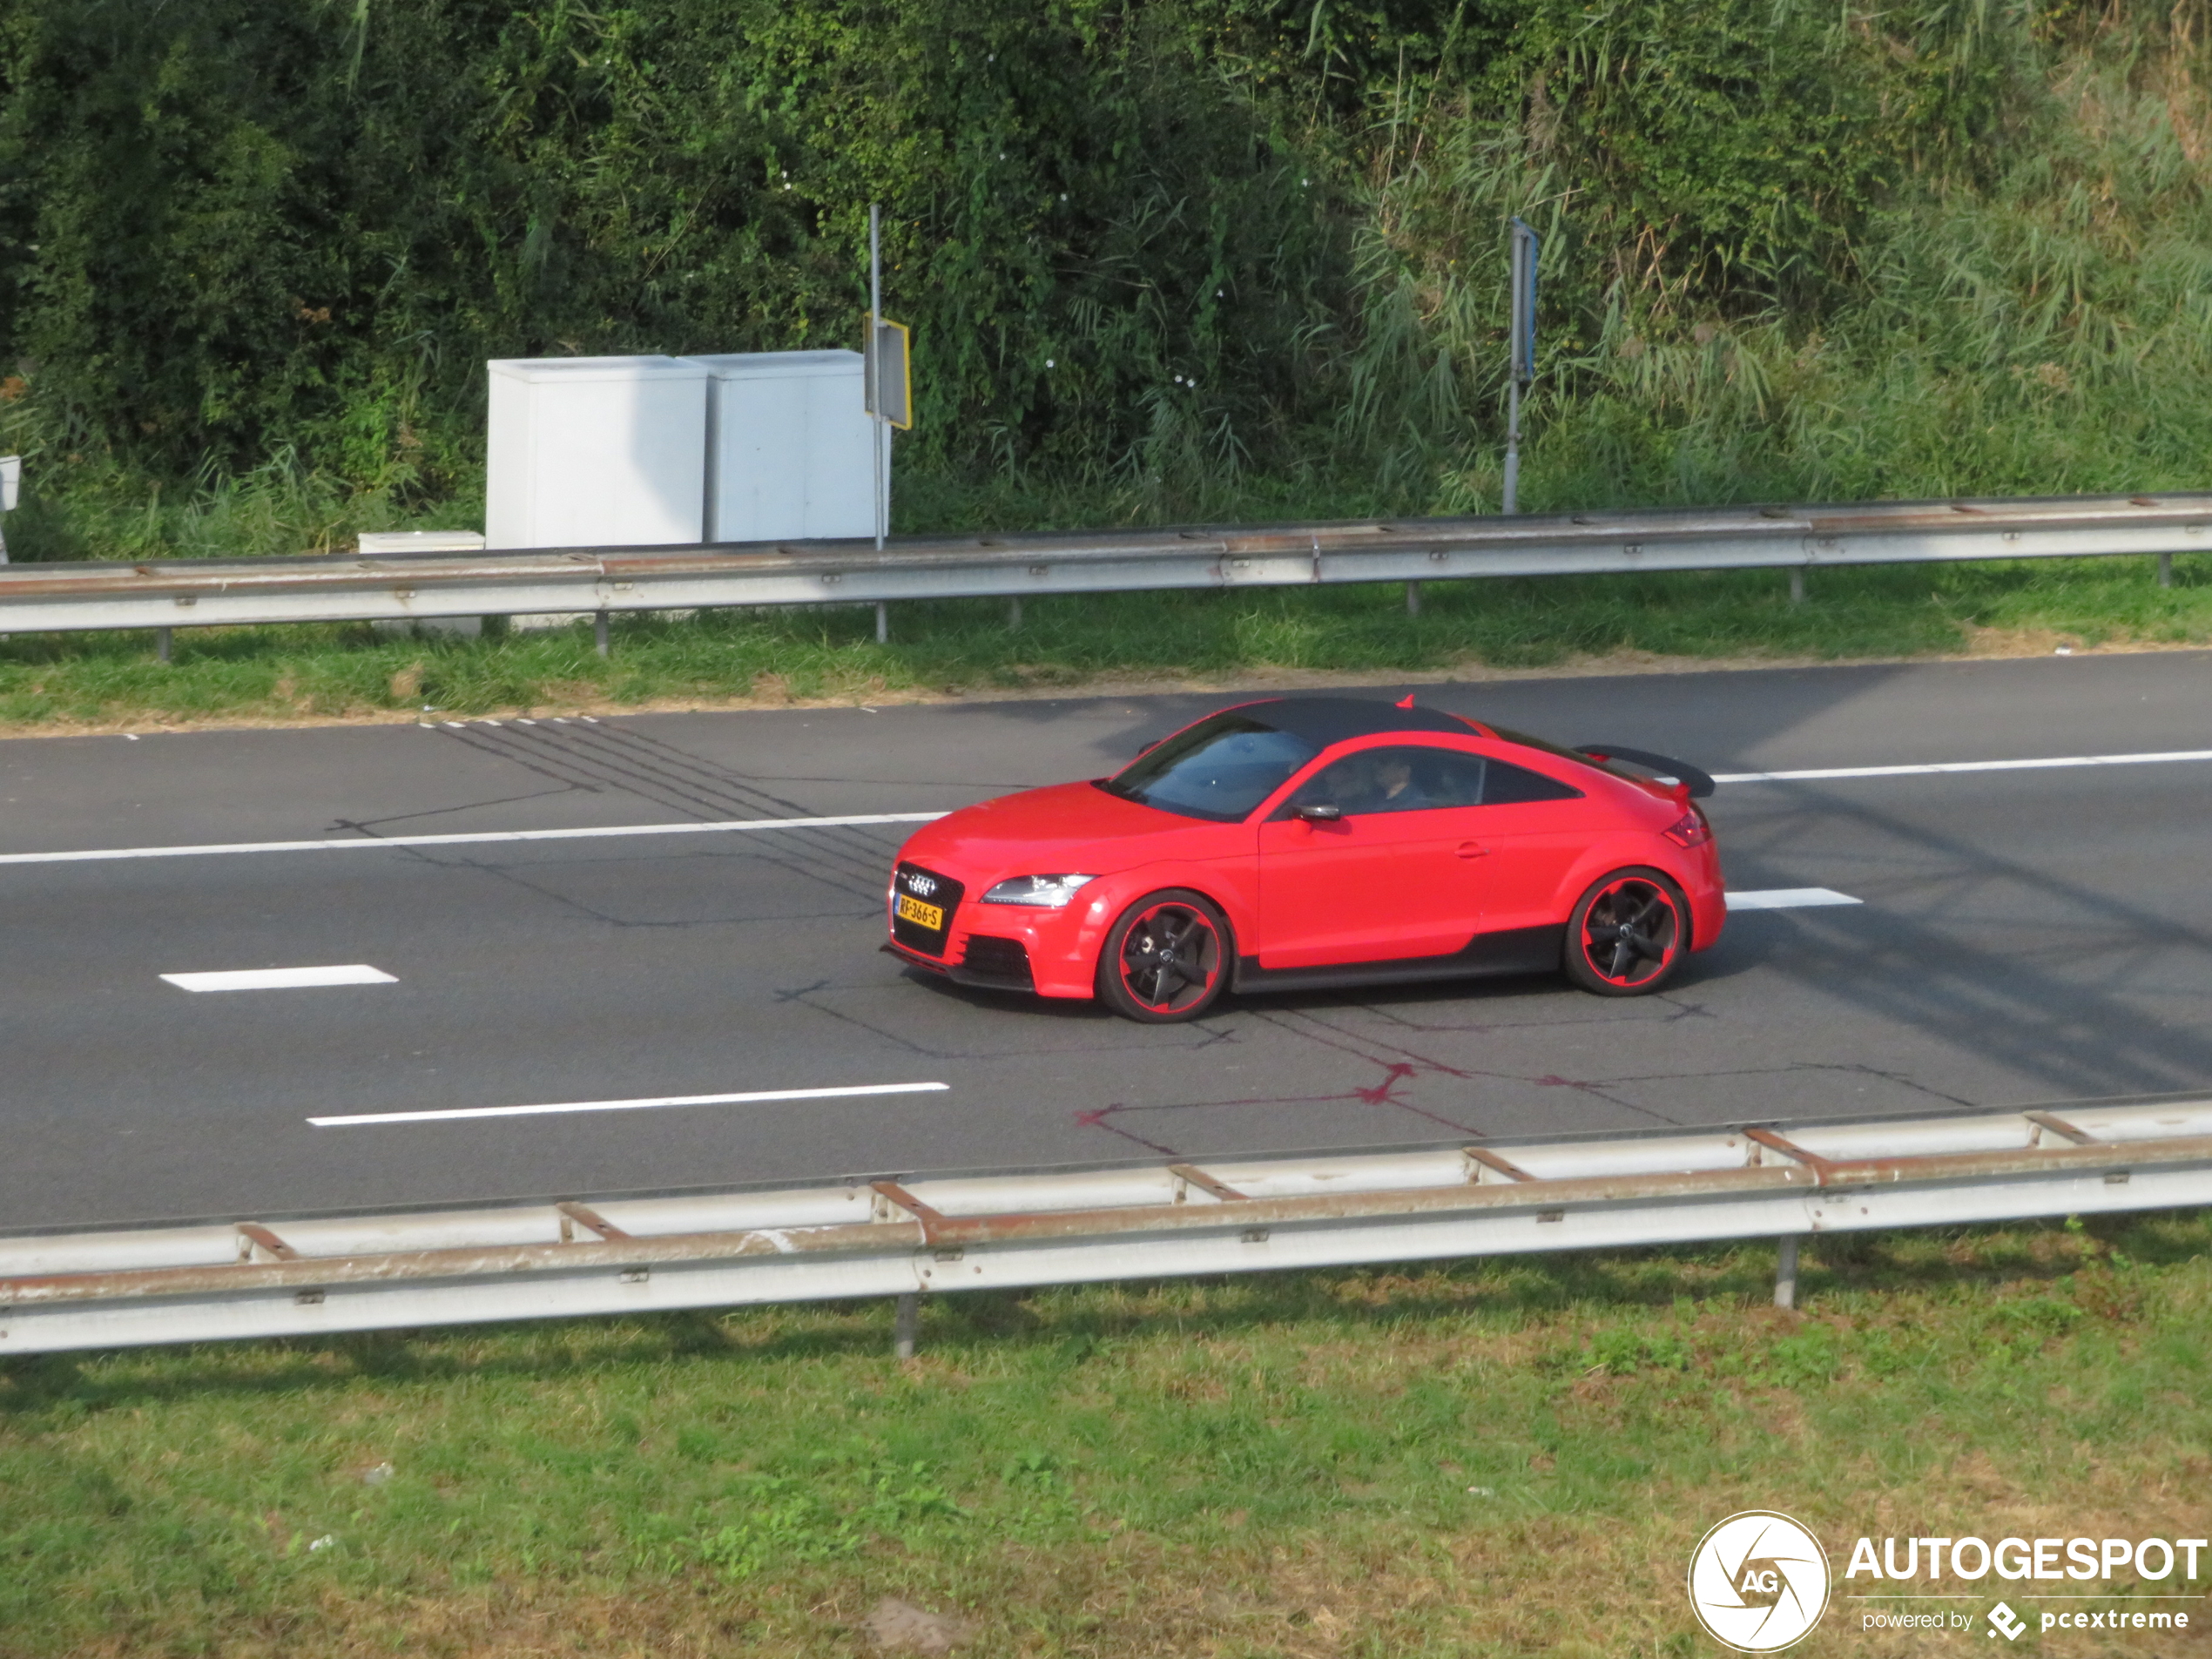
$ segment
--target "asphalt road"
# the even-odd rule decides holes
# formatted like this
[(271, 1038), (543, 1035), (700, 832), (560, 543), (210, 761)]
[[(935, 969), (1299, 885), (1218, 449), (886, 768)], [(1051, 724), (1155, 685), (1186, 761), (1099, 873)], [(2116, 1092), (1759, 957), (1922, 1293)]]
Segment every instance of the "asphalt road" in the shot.
[[(1242, 1000), (1190, 1028), (1138, 1028), (1098, 1011), (946, 988), (878, 954), (884, 873), (903, 831), (886, 826), (0, 865), (0, 1229), (1120, 1158), (1207, 1155), (2006, 1104), (2212, 1086), (2212, 763), (2182, 763), (1726, 785), (1710, 803), (1732, 888), (1834, 887), (1860, 906), (1746, 914), (1662, 996), (1608, 1002), (1545, 978)], [(0, 853), (941, 810), (1015, 788), (1106, 772), (1150, 739), (1230, 698), (1167, 696), (544, 722), (24, 739), (0, 744)], [(1421, 686), (1422, 699), (1565, 740), (1631, 743), (1730, 772), (2212, 748), (2212, 654), (2166, 654)], [(309, 1117), (927, 1082), (946, 1089), (907, 1095), (320, 1128)], [(393, 983), (194, 995), (162, 974), (371, 963)]]

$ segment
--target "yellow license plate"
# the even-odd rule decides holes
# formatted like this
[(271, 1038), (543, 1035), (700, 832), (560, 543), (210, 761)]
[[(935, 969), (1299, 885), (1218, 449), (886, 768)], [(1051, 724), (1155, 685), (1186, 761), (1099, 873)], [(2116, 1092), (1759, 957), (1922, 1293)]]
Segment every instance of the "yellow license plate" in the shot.
[(896, 900), (896, 915), (931, 931), (941, 931), (945, 925), (945, 914), (942, 907), (925, 903), (907, 894), (900, 894)]

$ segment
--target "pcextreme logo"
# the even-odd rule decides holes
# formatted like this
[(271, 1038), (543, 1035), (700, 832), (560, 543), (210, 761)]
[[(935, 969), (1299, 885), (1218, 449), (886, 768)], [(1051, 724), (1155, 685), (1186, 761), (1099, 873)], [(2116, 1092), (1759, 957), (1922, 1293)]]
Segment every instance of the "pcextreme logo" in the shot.
[(1794, 1645), (1814, 1628), (1827, 1606), (1831, 1575), (1825, 1553), (1811, 1531), (1791, 1517), (1776, 1512), (1750, 1511), (1729, 1516), (1707, 1533), (1694, 1552), (1689, 1573), (1689, 1595), (1694, 1611), (1706, 1632), (1723, 1645), (1744, 1653), (1773, 1653)]

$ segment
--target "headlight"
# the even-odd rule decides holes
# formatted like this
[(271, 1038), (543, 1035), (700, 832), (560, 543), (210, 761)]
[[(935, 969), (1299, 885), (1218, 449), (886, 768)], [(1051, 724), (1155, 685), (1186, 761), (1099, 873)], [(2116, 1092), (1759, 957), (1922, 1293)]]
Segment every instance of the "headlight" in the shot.
[(1064, 908), (1076, 891), (1096, 878), (1089, 874), (1040, 874), (1014, 877), (993, 886), (982, 897), (981, 903)]

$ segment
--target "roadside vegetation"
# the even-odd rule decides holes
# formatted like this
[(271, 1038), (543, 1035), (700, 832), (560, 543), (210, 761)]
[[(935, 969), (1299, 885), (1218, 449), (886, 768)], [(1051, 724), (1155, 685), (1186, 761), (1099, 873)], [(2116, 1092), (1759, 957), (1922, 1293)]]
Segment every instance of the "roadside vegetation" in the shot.
[[(1505, 218), (1520, 213), (1544, 234), (1541, 371), (1527, 405), (1521, 505), (1534, 511), (1602, 506), (2190, 489), (2212, 482), (2212, 18), (2202, 0), (1864, 7), (1750, 0), (1400, 0), (1274, 7), (1232, 0), (1057, 0), (1041, 13), (952, 0), (684, 0), (643, 12), (417, 0), (358, 6), (179, 0), (131, 23), (82, 0), (23, 0), (0, 28), (0, 450), (25, 455), (24, 502), (5, 526), (15, 559), (166, 558), (344, 550), (362, 529), (480, 525), (486, 357), (839, 345), (857, 336), (867, 200), (888, 205), (888, 309), (915, 325), (921, 425), (900, 447), (894, 529), (923, 531), (1495, 510), (1501, 481)], [(1417, 623), (1386, 593), (1041, 601), (1015, 636), (989, 604), (901, 607), (887, 650), (850, 613), (628, 625), (608, 666), (567, 638), (407, 647), (337, 628), (179, 636), (179, 662), (157, 674), (145, 639), (0, 646), (0, 721), (320, 716), (432, 704), (469, 710), (1076, 684), (1090, 676), (1246, 676), (1294, 670), (1425, 673), (1655, 653), (1708, 658), (1885, 656), (2060, 643), (2205, 644), (2203, 590), (2151, 591), (2137, 569), (2084, 564), (1821, 576), (1802, 610), (1779, 604), (1780, 575), (1435, 588)]]
[(1792, 605), (1783, 571), (1431, 583), (1411, 617), (1400, 587), (1030, 597), (1016, 630), (1002, 601), (894, 604), (889, 644), (876, 644), (873, 608), (847, 606), (613, 619), (609, 658), (597, 657), (590, 623), (541, 632), (490, 631), (482, 638), (379, 637), (365, 625), (176, 631), (171, 663), (159, 662), (150, 635), (20, 637), (0, 645), (0, 729), (62, 731), (226, 721), (278, 722), (894, 701), (1118, 688), (1293, 685), (1318, 679), (1474, 678), (1518, 671), (1636, 671), (1656, 662), (1737, 664), (2190, 645), (2212, 642), (2212, 570), (2179, 558), (2172, 589), (2159, 589), (2150, 559), (1819, 570), (1808, 574), (1805, 602)]
[[(1840, 1565), (1857, 1535), (2199, 1535), (2212, 1429), (2212, 1224), (2200, 1213), (2098, 1221), (1821, 1239), (1803, 1269), (1801, 1312), (1772, 1310), (1770, 1247), (1629, 1252), (939, 1298), (925, 1305), (918, 1359), (892, 1359), (888, 1306), (873, 1303), (10, 1360), (0, 1387), (0, 1623), (10, 1655), (442, 1656), (851, 1656), (887, 1596), (965, 1625), (973, 1655), (1552, 1656), (1611, 1659), (1703, 1653), (1680, 1585), (1703, 1530), (1736, 1509), (1776, 1507), (1808, 1523)], [(1919, 1637), (1861, 1635), (1852, 1608), (1833, 1607), (1806, 1654), (1904, 1655)], [(2029, 1638), (2023, 1652), (2103, 1653), (2087, 1636)]]

